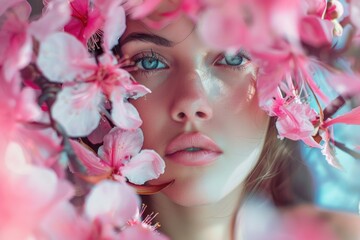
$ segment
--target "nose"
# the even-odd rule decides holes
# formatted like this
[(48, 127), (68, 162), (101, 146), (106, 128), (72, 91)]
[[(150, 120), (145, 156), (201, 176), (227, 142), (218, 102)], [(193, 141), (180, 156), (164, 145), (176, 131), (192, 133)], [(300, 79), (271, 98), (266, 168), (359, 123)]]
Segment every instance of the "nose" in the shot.
[(177, 81), (176, 88), (170, 112), (172, 119), (177, 122), (198, 121), (203, 121), (208, 120), (212, 118), (213, 112), (208, 100), (208, 96), (205, 90), (202, 82), (198, 74), (195, 71), (194, 73), (188, 74)]

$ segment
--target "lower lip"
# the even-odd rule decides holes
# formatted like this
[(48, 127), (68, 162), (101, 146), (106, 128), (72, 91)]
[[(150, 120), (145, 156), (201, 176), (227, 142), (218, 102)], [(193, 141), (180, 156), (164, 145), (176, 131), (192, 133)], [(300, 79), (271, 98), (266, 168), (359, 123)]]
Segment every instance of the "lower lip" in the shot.
[(206, 150), (201, 150), (199, 151), (190, 152), (188, 151), (179, 151), (172, 154), (166, 155), (166, 159), (170, 160), (179, 164), (187, 166), (204, 166), (209, 165), (217, 160), (217, 159), (221, 154), (222, 153)]

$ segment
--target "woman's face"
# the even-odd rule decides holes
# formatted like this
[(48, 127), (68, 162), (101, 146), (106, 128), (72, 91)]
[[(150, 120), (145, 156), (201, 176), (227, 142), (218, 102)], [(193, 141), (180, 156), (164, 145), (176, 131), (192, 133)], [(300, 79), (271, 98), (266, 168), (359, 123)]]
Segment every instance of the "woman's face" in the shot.
[(159, 184), (175, 180), (173, 184), (161, 191), (172, 201), (185, 206), (192, 206), (213, 203), (220, 200), (241, 184), (253, 168), (257, 161), (262, 150), (268, 123), (268, 118), (264, 112), (259, 109), (255, 89), (255, 67), (246, 52), (242, 51), (232, 54), (226, 54), (208, 49), (197, 36), (193, 23), (188, 18), (180, 18), (161, 30), (150, 29), (140, 22), (136, 21), (129, 21), (127, 30), (122, 39), (122, 53), (130, 57), (138, 69), (131, 72), (136, 80), (150, 89), (152, 93), (132, 102), (137, 109), (143, 121), (142, 129), (144, 133), (144, 148), (153, 149), (161, 155), (166, 163), (165, 173), (158, 179), (151, 181), (150, 184)]

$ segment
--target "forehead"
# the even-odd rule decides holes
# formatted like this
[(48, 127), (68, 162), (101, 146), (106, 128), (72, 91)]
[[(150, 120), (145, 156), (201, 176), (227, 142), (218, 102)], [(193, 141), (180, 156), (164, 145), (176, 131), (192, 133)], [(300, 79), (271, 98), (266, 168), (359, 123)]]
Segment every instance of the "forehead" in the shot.
[(130, 34), (137, 33), (143, 33), (160, 36), (176, 44), (181, 42), (194, 32), (195, 24), (187, 17), (183, 16), (173, 20), (167, 25), (160, 29), (155, 29), (148, 26), (143, 22), (139, 20), (128, 20), (126, 30), (121, 39), (126, 39)]

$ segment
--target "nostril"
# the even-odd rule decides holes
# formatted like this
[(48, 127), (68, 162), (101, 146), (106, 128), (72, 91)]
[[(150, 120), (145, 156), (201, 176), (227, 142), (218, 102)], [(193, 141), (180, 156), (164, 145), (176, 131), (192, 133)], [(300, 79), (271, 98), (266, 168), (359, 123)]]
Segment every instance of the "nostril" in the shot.
[(199, 111), (197, 113), (196, 111), (196, 116), (200, 118), (206, 118), (206, 113)]
[(185, 118), (185, 113), (181, 112), (177, 114), (178, 118), (181, 119)]

